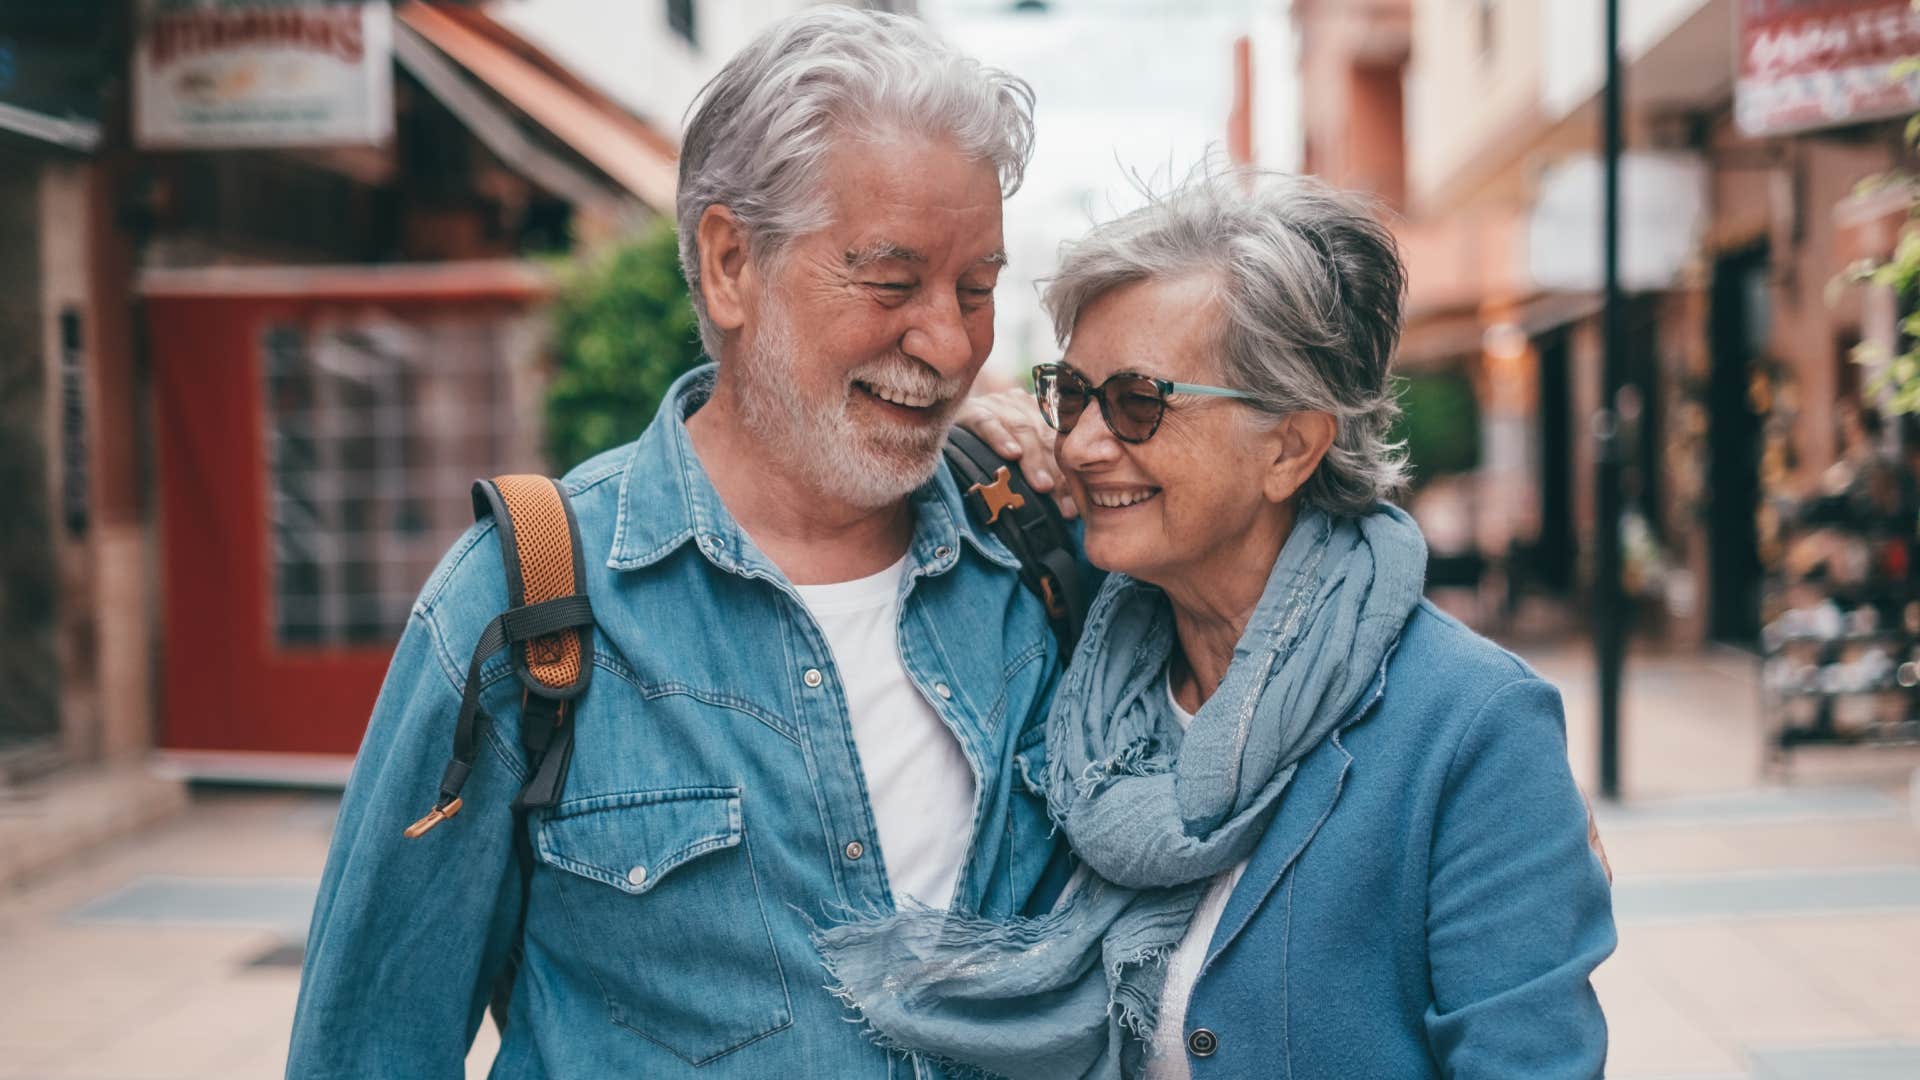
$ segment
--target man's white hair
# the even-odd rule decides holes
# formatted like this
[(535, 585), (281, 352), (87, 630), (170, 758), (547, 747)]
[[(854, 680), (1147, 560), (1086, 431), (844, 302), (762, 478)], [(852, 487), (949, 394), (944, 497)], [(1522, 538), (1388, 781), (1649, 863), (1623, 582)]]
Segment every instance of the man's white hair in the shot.
[(837, 138), (880, 138), (904, 134), (950, 138), (966, 153), (995, 166), (1005, 197), (1018, 188), (1031, 155), (1034, 137), (1032, 89), (1022, 79), (983, 65), (941, 41), (924, 23), (909, 17), (829, 5), (805, 11), (775, 24), (739, 53), (702, 89), (692, 106), (681, 153), (676, 211), (680, 257), (707, 355), (718, 358), (720, 341), (701, 294), (697, 228), (709, 205), (728, 206), (748, 235), (751, 255), (762, 263), (794, 238), (828, 225), (828, 195), (821, 180), (829, 150)]

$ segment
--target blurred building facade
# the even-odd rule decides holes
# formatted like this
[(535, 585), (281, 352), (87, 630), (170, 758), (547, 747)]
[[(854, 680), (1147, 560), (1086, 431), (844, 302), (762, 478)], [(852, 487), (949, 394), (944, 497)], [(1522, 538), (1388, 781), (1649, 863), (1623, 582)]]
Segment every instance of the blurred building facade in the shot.
[[(1865, 196), (1856, 189), (1905, 162), (1901, 108), (1846, 97), (1894, 57), (1920, 51), (1906, 3), (1757, 4), (1731, 0), (1622, 0), (1625, 125), (1623, 272), (1629, 295), (1629, 364), (1636, 391), (1617, 403), (1628, 453), (1627, 583), (1646, 626), (1676, 645), (1758, 641), (1765, 551), (1778, 542), (1768, 501), (1809, 491), (1843, 452), (1843, 418), (1872, 396), (1852, 349), (1862, 341), (1894, 341), (1898, 308), (1888, 291), (1835, 286), (1853, 261), (1889, 255), (1910, 201), (1899, 184)], [(1409, 322), (1400, 362), (1414, 405), (1449, 398), (1438, 387), (1471, 386), (1474, 463), (1456, 475), (1423, 476), (1437, 555), (1458, 554), (1463, 579), (1488, 570), (1518, 592), (1578, 601), (1586, 586), (1594, 525), (1592, 416), (1601, 404), (1599, 140), (1603, 6), (1598, 0), (1295, 0), (1306, 168), (1342, 185), (1374, 191), (1393, 209), (1410, 272)], [(1738, 75), (1775, 74), (1772, 86), (1735, 89)], [(1792, 92), (1822, 104), (1793, 114)]]
[(96, 223), (112, 214), (101, 188), (105, 111), (97, 93), (106, 71), (100, 57), (101, 6), (6, 3), (0, 7), (0, 278), (0, 470), (13, 503), (0, 526), (0, 671), (9, 689), (9, 705), (0, 711), (0, 780), (59, 761), (121, 755), (144, 745), (154, 709), (142, 590), (148, 564), (137, 456), (128, 444), (135, 370), (126, 352), (132, 329), (125, 315), (125, 254)]
[[(190, 775), (343, 780), (407, 609), (434, 562), (472, 518), (466, 486), (475, 476), (548, 469), (540, 454), (550, 257), (585, 253), (672, 213), (679, 123), (691, 95), (764, 25), (822, 0), (659, 0), (617, 5), (521, 0), (478, 3), (365, 0), (82, 0), (58, 5), (0, 0), (0, 365), (0, 474), (23, 509), (0, 524), (0, 673), (12, 690), (0, 717), (0, 785), (73, 765), (141, 760), (158, 748)], [(856, 6), (913, 12), (911, 0), (866, 0)]]
[[(552, 277), (537, 258), (618, 236), (672, 208), (676, 139), (612, 100), (531, 43), (474, 7), (420, 3), (251, 8), (149, 0), (48, 5), (0, 3), (0, 279), (6, 281), (0, 407), (7, 415), (0, 465), (25, 511), (11, 516), (0, 552), (6, 666), (14, 707), (0, 711), (0, 780), (88, 762), (136, 760), (163, 746), (196, 771), (283, 772), (244, 765), (262, 752), (333, 755), (301, 777), (337, 778), (353, 749), (411, 598), (446, 545), (472, 520), (465, 487), (475, 475), (539, 468), (543, 333), (537, 314)], [(321, 64), (296, 49), (324, 46), (371, 77), (373, 139), (308, 138), (302, 127), (327, 104), (271, 95), (290, 54), (309, 88)], [(224, 135), (206, 120), (224, 110), (244, 132)]]

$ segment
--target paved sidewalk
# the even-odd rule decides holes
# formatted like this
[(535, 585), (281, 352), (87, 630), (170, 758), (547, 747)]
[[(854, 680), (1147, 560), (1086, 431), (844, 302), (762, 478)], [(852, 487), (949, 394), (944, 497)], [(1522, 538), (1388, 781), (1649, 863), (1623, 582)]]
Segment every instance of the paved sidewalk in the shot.
[[(1609, 1075), (1627, 1080), (1886, 1080), (1920, 1078), (1920, 830), (1909, 784), (1920, 752), (1805, 752), (1781, 775), (1766, 774), (1752, 660), (1732, 653), (1681, 660), (1637, 656), (1629, 663), (1624, 768), (1629, 800), (1598, 810), (1614, 868), (1622, 947), (1596, 978), (1614, 1033)], [(206, 1080), (280, 1076), (297, 985), (297, 958), (336, 803), (329, 795), (201, 791), (185, 815), (0, 897), (0, 1078)], [(1567, 702), (1571, 755), (1578, 775), (1591, 786), (1594, 749), (1591, 665), (1577, 645), (1522, 649), (1541, 671), (1561, 685)], [(485, 1024), (468, 1075), (483, 1076), (495, 1044)]]
[[(1751, 1077), (1755, 1080), (1908, 1080), (1920, 1077), (1920, 841), (1912, 787), (1920, 753), (1906, 748), (1803, 748), (1781, 765), (1770, 766), (1753, 657), (1729, 650), (1676, 659), (1638, 653), (1628, 660), (1622, 715), (1623, 806), (1599, 806), (1599, 820), (1616, 875), (1615, 904), (1622, 946), (1595, 977), (1613, 1032), (1608, 1076), (1639, 1079)], [(1597, 789), (1597, 725), (1590, 649), (1577, 644), (1520, 651), (1561, 690), (1567, 705), (1570, 759), (1584, 786)]]
[[(0, 1078), (89, 1078), (93, 1080), (250, 1080), (281, 1076), (298, 982), (298, 957), (337, 802), (335, 796), (250, 792), (201, 792), (185, 815), (150, 833), (118, 843), (23, 889), (0, 894), (0, 1041)], [(494, 1045), (485, 1027), (472, 1075), (483, 1076)]]

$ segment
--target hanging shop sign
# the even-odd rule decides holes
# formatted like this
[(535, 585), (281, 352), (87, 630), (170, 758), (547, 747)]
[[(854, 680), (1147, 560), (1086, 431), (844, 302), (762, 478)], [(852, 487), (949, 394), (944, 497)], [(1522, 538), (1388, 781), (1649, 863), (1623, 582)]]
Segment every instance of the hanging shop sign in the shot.
[(1920, 73), (1903, 70), (1920, 52), (1920, 14), (1908, 0), (1740, 0), (1735, 115), (1740, 130), (1751, 136), (1777, 135), (1890, 118), (1920, 110)]
[(389, 138), (393, 129), (392, 27), (389, 5), (379, 2), (144, 0), (134, 63), (136, 141), (147, 148), (300, 147), (379, 144)]

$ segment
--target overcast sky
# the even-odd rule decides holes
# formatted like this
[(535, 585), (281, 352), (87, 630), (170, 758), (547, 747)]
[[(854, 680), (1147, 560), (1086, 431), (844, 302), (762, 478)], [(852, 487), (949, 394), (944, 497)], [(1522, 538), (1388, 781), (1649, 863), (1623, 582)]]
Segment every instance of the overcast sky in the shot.
[[(1252, 33), (1259, 67), (1262, 30), (1286, 38), (1286, 0), (1053, 0), (1045, 14), (1015, 12), (1013, 0), (919, 0), (920, 13), (950, 41), (985, 62), (1026, 78), (1037, 94), (1038, 142), (1024, 186), (1006, 206), (1007, 243), (1013, 264), (999, 295), (998, 344), (991, 364), (1009, 374), (1056, 355), (1034, 284), (1052, 270), (1060, 242), (1140, 203), (1136, 177), (1159, 187), (1188, 172), (1211, 148), (1223, 151), (1233, 90), (1233, 42)], [(792, 0), (734, 0), (702, 6), (703, 16), (725, 11), (729, 18), (704, 22), (699, 53), (685, 55), (665, 29), (658, 4), (608, 0), (504, 0), (489, 8), (628, 105), (668, 127), (676, 127), (689, 99), (714, 68), (772, 20), (793, 7)], [(1291, 115), (1292, 105), (1272, 96), (1292, 67), (1290, 55), (1274, 63), (1257, 89), (1256, 140), (1263, 148), (1295, 141), (1288, 132), (1269, 137), (1267, 119)]]
[(1035, 157), (1023, 187), (1007, 204), (1005, 225), (1012, 266), (999, 295), (998, 341), (992, 364), (1009, 373), (1056, 356), (1034, 283), (1051, 271), (1060, 242), (1084, 232), (1090, 224), (1140, 205), (1133, 175), (1161, 185), (1185, 173), (1212, 148), (1223, 150), (1233, 90), (1233, 43), (1251, 24), (1255, 0), (1062, 0), (1044, 14), (1014, 12), (1006, 0), (921, 0), (921, 13), (957, 46), (984, 61), (1024, 77), (1036, 90), (1038, 138)]

